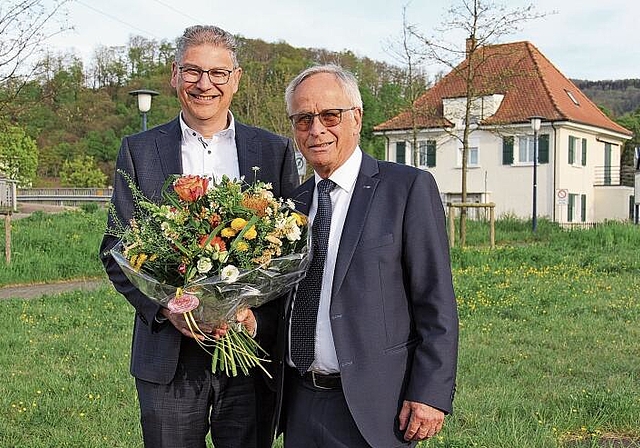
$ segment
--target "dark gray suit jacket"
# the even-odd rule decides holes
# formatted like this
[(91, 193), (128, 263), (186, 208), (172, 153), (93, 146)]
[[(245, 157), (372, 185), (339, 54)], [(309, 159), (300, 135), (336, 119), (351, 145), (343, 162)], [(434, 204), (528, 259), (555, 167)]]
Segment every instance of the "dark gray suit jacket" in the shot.
[[(182, 335), (170, 324), (159, 324), (153, 320), (160, 309), (159, 305), (146, 297), (129, 282), (108, 251), (117, 243), (118, 238), (106, 233), (101, 245), (100, 254), (107, 273), (114, 286), (129, 301), (136, 311), (132, 347), (131, 372), (134, 377), (154, 383), (167, 384), (172, 380), (176, 371)], [(147, 131), (124, 138), (118, 155), (116, 168), (129, 174), (146, 197), (158, 201), (165, 181), (170, 175), (182, 173), (181, 148), (182, 135), (178, 117), (170, 122)], [(258, 128), (246, 126), (236, 121), (236, 142), (240, 172), (250, 183), (254, 178), (253, 166), (261, 167), (256, 176), (260, 180), (273, 183), (273, 195), (288, 197), (299, 183), (294, 156), (294, 150), (291, 140)], [(120, 222), (127, 225), (133, 213), (134, 206), (130, 190), (123, 176), (116, 172), (112, 202)], [(269, 323), (261, 323), (258, 315), (258, 325), (267, 328)], [(110, 217), (108, 225), (113, 227), (114, 223)]]
[[(331, 327), (341, 372), (343, 390), (351, 413), (361, 433), (372, 447), (405, 446), (398, 425), (397, 417), (404, 400), (422, 402), (448, 413), (452, 412), (457, 360), (458, 328), (457, 310), (452, 281), (443, 207), (437, 186), (431, 174), (408, 166), (375, 160), (364, 154), (340, 240), (333, 282), (330, 310)], [(314, 180), (310, 179), (293, 194), (296, 206), (303, 214), (308, 211), (314, 192)], [(286, 303), (279, 339), (280, 353), (285, 354), (291, 302)], [(282, 375), (280, 375), (279, 395), (282, 400)]]

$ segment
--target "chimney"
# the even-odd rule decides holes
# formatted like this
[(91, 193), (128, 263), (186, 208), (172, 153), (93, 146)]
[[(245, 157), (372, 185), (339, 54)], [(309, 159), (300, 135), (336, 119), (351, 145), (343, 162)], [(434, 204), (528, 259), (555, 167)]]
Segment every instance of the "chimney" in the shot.
[(475, 38), (472, 36), (470, 36), (470, 37), (466, 39), (466, 56), (468, 57), (471, 52), (472, 50), (473, 52), (476, 43)]

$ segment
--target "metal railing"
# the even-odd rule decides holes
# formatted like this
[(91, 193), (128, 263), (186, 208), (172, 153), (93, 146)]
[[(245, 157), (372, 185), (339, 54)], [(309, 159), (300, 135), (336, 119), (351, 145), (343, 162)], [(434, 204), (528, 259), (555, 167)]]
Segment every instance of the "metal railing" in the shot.
[(634, 186), (634, 180), (635, 172), (633, 166), (596, 166), (594, 169), (594, 186)]
[(112, 188), (25, 188), (17, 190), (17, 202), (25, 202), (65, 206), (76, 206), (83, 203), (94, 202), (106, 202), (110, 201), (112, 193)]

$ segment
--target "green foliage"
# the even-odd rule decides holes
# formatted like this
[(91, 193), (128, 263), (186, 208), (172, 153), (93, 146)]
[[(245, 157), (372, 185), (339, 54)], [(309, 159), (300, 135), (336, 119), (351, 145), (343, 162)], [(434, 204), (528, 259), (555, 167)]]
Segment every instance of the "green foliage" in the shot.
[(16, 126), (9, 126), (0, 130), (0, 173), (11, 179), (17, 180), (20, 187), (30, 187), (35, 178), (38, 162), (38, 149), (34, 140), (28, 136), (23, 128)]
[(100, 169), (97, 165), (93, 157), (84, 155), (64, 162), (60, 174), (62, 186), (81, 188), (96, 187), (103, 187), (106, 185), (107, 177)]

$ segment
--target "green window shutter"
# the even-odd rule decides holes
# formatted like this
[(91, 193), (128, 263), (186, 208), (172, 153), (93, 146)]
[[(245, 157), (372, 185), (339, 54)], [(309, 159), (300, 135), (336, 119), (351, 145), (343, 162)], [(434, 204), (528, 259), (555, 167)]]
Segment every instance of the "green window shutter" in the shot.
[(404, 142), (396, 142), (396, 162), (400, 164), (405, 164), (405, 162), (406, 142), (402, 141)]
[(543, 164), (549, 163), (549, 134), (541, 134), (538, 138), (538, 163)]
[(569, 194), (568, 200), (567, 215), (567, 221), (569, 222), (573, 222), (573, 216), (574, 212), (576, 195), (574, 194)]
[(427, 166), (430, 167), (435, 167), (436, 165), (436, 141), (434, 140), (428, 140), (427, 143)]
[(584, 222), (586, 221), (586, 196), (587, 195), (583, 194), (581, 196), (581, 221)]
[(576, 138), (572, 136), (569, 136), (568, 149), (568, 164), (573, 164), (575, 160), (575, 142)]
[(586, 166), (587, 160), (587, 140), (583, 138), (582, 141), (582, 151), (581, 164), (582, 166)]
[(514, 136), (508, 137), (503, 137), (503, 150), (502, 165), (512, 165), (514, 160), (513, 149), (514, 151)]

